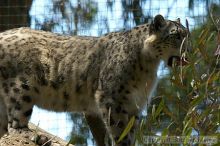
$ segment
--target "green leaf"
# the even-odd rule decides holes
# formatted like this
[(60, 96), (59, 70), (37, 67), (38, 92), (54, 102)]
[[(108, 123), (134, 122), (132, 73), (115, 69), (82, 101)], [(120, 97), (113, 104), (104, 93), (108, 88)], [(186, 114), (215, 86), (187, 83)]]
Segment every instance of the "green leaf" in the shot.
[(184, 142), (185, 146), (187, 144), (189, 144), (189, 140), (192, 132), (192, 128), (191, 127), (187, 130), (186, 134), (186, 138), (185, 136)]
[(153, 116), (154, 120), (157, 116), (158, 118), (158, 116), (164, 107), (164, 99), (162, 99), (156, 110), (154, 115)]
[(164, 128), (166, 129), (163, 129), (161, 136), (164, 137), (162, 136), (167, 136), (168, 134), (168, 128)]
[(128, 133), (130, 131), (134, 124), (135, 118), (135, 116), (133, 116), (130, 120), (126, 127), (120, 136), (117, 142), (118, 143), (123, 140), (123, 139)]
[(187, 120), (185, 125), (184, 123), (183, 134), (183, 135), (187, 135), (187, 134), (189, 127), (191, 128), (192, 123), (192, 119), (191, 117), (188, 121)]
[(155, 103), (152, 107), (152, 116), (154, 121), (155, 119), (155, 117), (154, 117), (156, 109), (155, 107), (156, 107)]
[(209, 36), (207, 40), (208, 42), (215, 37), (215, 32), (212, 32)]
[(199, 118), (202, 119), (206, 117), (209, 117), (207, 116), (211, 113), (212, 109), (210, 108), (208, 108), (204, 110), (201, 114)]
[(198, 97), (191, 102), (191, 107), (195, 107), (193, 106), (199, 105), (199, 103), (201, 103), (203, 99), (203, 98), (204, 97), (200, 96)]

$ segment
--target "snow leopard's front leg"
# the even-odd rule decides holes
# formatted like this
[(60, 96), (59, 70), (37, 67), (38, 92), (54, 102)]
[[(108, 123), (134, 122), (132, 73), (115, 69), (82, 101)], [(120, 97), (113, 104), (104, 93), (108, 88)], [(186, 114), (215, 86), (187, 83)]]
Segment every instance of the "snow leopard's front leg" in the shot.
[(96, 114), (91, 114), (85, 113), (85, 117), (88, 125), (89, 125), (91, 132), (96, 142), (97, 146), (104, 146), (105, 144), (105, 135), (107, 134), (107, 130), (104, 122), (101, 116)]
[[(118, 97), (117, 99), (114, 97), (105, 96), (101, 96), (99, 99), (98, 103), (101, 110), (102, 116), (103, 114), (103, 119), (107, 127), (109, 134), (109, 139), (111, 139), (113, 144), (111, 145), (116, 146), (130, 146), (134, 144), (135, 136), (135, 132), (137, 129), (138, 128), (137, 125), (139, 119), (138, 114), (130, 113), (126, 107), (126, 102), (122, 102), (122, 98), (125, 98), (123, 97)], [(127, 134), (123, 139), (119, 141), (119, 139), (131, 119), (135, 120), (134, 121), (134, 123), (132, 126), (130, 130)]]

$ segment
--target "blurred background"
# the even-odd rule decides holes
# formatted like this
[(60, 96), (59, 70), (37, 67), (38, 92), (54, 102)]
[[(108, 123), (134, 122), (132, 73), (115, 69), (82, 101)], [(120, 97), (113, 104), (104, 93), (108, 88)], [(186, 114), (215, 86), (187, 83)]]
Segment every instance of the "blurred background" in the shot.
[[(150, 23), (155, 15), (160, 14), (169, 19), (173, 20), (180, 18), (184, 26), (186, 18), (188, 20), (191, 33), (192, 53), (187, 55), (190, 59), (190, 63), (187, 67), (177, 68), (171, 71), (167, 68), (162, 63), (158, 72), (159, 81), (159, 85), (154, 95), (151, 105), (143, 111), (143, 116), (139, 131), (137, 134), (137, 145), (144, 145), (143, 136), (152, 135), (163, 135), (161, 136), (174, 135), (183, 136), (202, 135), (219, 136), (220, 106), (220, 91), (219, 54), (215, 52), (220, 48), (220, 0), (125, 0), (0, 0), (0, 32), (9, 29), (24, 26), (39, 30), (43, 30), (68, 35), (100, 36), (109, 32), (130, 29), (135, 26), (145, 23)], [(45, 130), (66, 140), (78, 145), (96, 145), (90, 132), (86, 122), (82, 115), (78, 113), (59, 113), (49, 112), (35, 107), (31, 122), (35, 123)]]

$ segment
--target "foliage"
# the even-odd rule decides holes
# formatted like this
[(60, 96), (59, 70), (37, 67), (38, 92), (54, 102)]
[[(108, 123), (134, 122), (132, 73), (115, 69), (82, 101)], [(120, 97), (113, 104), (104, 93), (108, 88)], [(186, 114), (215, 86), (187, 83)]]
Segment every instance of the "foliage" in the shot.
[(149, 15), (144, 15), (144, 11), (143, 13), (144, 7), (143, 9), (144, 0), (122, 0), (121, 3), (122, 1), (123, 12), (124, 22), (125, 26), (127, 22), (130, 14), (132, 14), (133, 18), (133, 22), (134, 21), (136, 25), (138, 25), (149, 22), (149, 21), (152, 17)]
[(189, 136), (193, 135), (204, 136), (219, 136), (219, 123), (220, 83), (220, 71), (219, 56), (215, 56), (214, 53), (217, 47), (217, 28), (209, 18), (205, 24), (192, 31), (191, 37), (192, 41), (192, 51), (186, 54), (189, 61), (189, 65), (185, 66), (176, 67), (172, 69), (170, 74), (165, 75), (164, 79), (161, 79), (157, 90), (156, 98), (152, 101), (152, 105), (148, 110), (148, 116), (143, 120), (138, 137), (140, 143), (144, 143), (141, 138), (147, 135), (157, 135), (159, 134), (163, 136)]
[[(60, 27), (64, 33), (68, 32), (68, 34), (76, 35), (80, 29), (84, 28), (82, 29), (90, 28), (94, 21), (95, 21), (95, 17), (97, 13), (97, 8), (98, 10), (97, 4), (98, 3), (93, 0), (87, 0), (89, 1), (79, 0), (75, 1), (69, 0), (60, 0), (54, 1), (50, 0), (52, 1), (48, 3), (46, 7), (50, 8), (49, 10), (52, 15), (56, 16), (57, 14), (57, 17), (50, 17), (44, 18), (44, 22), (40, 22), (40, 20), (36, 19), (37, 22), (36, 27), (42, 30), (53, 31), (56, 27)], [(58, 21), (57, 19), (61, 14), (61, 16)], [(64, 28), (65, 25), (65, 30)]]
[(131, 129), (134, 124), (135, 120), (135, 118), (133, 115), (132, 117), (129, 121), (126, 127), (120, 136), (117, 142), (118, 143), (123, 140), (123, 139), (128, 133)]
[(87, 140), (90, 139), (93, 141), (93, 139), (91, 139), (91, 134), (89, 130), (89, 128), (85, 119), (81, 117), (83, 116), (83, 115), (79, 113), (73, 113), (75, 114), (71, 114), (71, 118), (73, 123), (74, 123), (71, 135), (71, 138), (70, 143), (76, 145), (87, 145)]

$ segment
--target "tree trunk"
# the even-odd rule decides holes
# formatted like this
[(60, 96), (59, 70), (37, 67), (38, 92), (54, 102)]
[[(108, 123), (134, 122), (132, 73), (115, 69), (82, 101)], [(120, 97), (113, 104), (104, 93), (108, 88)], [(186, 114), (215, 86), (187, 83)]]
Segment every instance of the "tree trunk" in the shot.
[(0, 32), (1, 32), (8, 29), (25, 26), (30, 26), (30, 18), (29, 11), (31, 7), (32, 3), (33, 0), (0, 0)]

